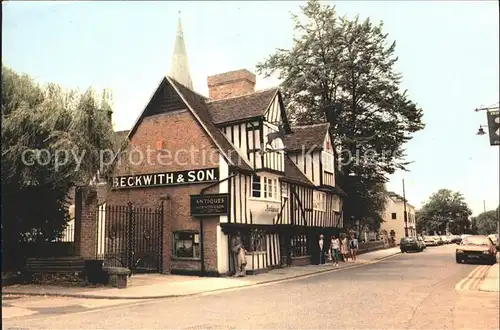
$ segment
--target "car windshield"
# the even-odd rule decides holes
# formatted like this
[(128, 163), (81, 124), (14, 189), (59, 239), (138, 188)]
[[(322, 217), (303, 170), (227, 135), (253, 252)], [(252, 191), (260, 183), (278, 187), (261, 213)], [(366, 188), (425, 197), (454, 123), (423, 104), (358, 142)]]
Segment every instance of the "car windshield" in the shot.
[(471, 236), (467, 236), (469, 237), (464, 238), (463, 243), (465, 245), (477, 245), (481, 246), (485, 245), (488, 246), (492, 243), (490, 241), (487, 237), (475, 236), (477, 237)]

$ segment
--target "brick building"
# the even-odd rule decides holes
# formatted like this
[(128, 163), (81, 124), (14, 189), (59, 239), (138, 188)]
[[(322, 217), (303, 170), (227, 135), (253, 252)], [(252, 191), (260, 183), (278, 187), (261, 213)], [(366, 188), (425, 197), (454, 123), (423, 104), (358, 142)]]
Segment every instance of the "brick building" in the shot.
[[(160, 244), (161, 271), (182, 274), (226, 275), (235, 271), (230, 256), (230, 244), (233, 234), (239, 233), (246, 249), (247, 273), (256, 273), (285, 264), (303, 264), (313, 262), (319, 234), (337, 234), (343, 226), (341, 214), (343, 191), (336, 185), (333, 150), (328, 124), (304, 126), (291, 126), (288, 120), (279, 88), (255, 91), (255, 75), (247, 70), (238, 70), (208, 77), (209, 97), (204, 97), (193, 90), (180, 22), (179, 23), (170, 76), (162, 77), (155, 92), (130, 130), (122, 132), (130, 142), (126, 155), (116, 159), (120, 164), (105, 198), (98, 197), (108, 206), (89, 216), (98, 218), (96, 240), (117, 240), (117, 234), (110, 234), (112, 226), (102, 227), (114, 215), (112, 206), (133, 203), (135, 210), (157, 208), (163, 201)], [(108, 244), (99, 244), (99, 248), (105, 255)], [(134, 152), (142, 161), (132, 162)], [(152, 229), (144, 229), (144, 236), (148, 236)]]

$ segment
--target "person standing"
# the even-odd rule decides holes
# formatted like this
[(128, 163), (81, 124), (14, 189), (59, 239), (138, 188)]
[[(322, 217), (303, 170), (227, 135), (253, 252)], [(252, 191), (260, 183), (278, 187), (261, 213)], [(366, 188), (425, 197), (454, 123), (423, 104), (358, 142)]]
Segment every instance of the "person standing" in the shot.
[(348, 248), (348, 240), (346, 234), (342, 234), (340, 244), (340, 253), (342, 254), (344, 261), (344, 262), (348, 262), (349, 249)]
[(325, 264), (325, 258), (324, 241), (324, 237), (321, 233), (318, 243), (319, 251), (319, 265), (321, 265)]
[(354, 263), (356, 260), (356, 256), (359, 245), (358, 238), (357, 240), (356, 234), (352, 233), (351, 236), (350, 242), (349, 243), (349, 247), (352, 260)]
[(339, 256), (340, 242), (338, 238), (334, 236), (331, 237), (330, 250), (331, 255), (332, 253), (333, 264), (336, 266), (338, 266)]

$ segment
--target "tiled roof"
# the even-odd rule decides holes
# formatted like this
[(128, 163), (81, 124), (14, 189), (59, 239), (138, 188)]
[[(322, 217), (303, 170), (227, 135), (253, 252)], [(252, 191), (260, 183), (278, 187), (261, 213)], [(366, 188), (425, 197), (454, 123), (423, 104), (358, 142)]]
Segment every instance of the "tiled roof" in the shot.
[(250, 165), (246, 161), (239, 153), (236, 149), (219, 130), (214, 124), (206, 104), (206, 98), (189, 89), (171, 78), (168, 78), (175, 87), (182, 95), (186, 101), (202, 122), (222, 150), (228, 157), (231, 164), (245, 170), (251, 171), (252, 169)]
[(218, 124), (251, 118), (259, 116), (263, 116), (277, 92), (279, 88), (273, 88), (259, 91), (242, 96), (216, 100), (206, 100), (207, 108), (211, 116), (214, 123)]
[(343, 190), (337, 185), (338, 186), (321, 186), (321, 190), (323, 190), (331, 192), (337, 195), (342, 197), (346, 197), (347, 195), (347, 193)]
[(293, 162), (289, 157), (285, 155), (284, 160), (285, 174), (285, 178), (292, 181), (303, 184), (309, 185), (313, 185), (313, 184)]
[(293, 133), (285, 136), (283, 142), (287, 151), (296, 151), (306, 149), (304, 150), (309, 150), (313, 148), (322, 148), (325, 137), (327, 133), (329, 127), (329, 123), (318, 124), (301, 126), (295, 126), (291, 128)]

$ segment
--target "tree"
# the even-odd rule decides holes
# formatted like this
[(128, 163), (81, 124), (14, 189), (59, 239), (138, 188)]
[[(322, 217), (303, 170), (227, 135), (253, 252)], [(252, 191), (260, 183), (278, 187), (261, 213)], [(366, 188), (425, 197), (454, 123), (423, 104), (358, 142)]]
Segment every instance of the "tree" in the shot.
[(388, 35), (382, 32), (383, 24), (374, 25), (369, 19), (362, 21), (357, 16), (353, 20), (338, 16), (335, 7), (320, 4), (317, 0), (311, 0), (301, 8), (303, 16), (293, 15), (297, 34), (292, 49), (279, 49), (256, 67), (258, 72), (268, 76), (276, 73), (282, 81), (281, 87), (286, 101), (286, 107), (292, 121), (298, 124), (310, 124), (328, 121), (335, 146), (335, 155), (338, 165), (337, 183), (348, 193), (344, 210), (347, 219), (354, 217), (361, 219), (377, 217), (379, 222), (384, 203), (380, 194), (376, 193), (391, 174), (397, 169), (406, 170), (404, 144), (412, 138), (412, 134), (424, 128), (422, 121), (422, 110), (408, 98), (407, 92), (400, 89), (401, 75), (393, 69), (397, 59), (395, 55), (395, 42), (387, 44)]
[(436, 231), (443, 233), (446, 231), (447, 225), (451, 233), (465, 233), (471, 224), (469, 221), (469, 217), (472, 213), (472, 212), (465, 201), (463, 195), (459, 192), (455, 192), (448, 189), (441, 189), (430, 196), (429, 200), (424, 204), (418, 214), (417, 223), (419, 227), (429, 233)]
[(54, 84), (43, 86), (36, 84), (28, 75), (21, 75), (2, 65), (2, 127), (1, 131), (2, 145), (2, 221), (4, 236), (4, 244), (13, 244), (20, 241), (50, 241), (60, 236), (68, 220), (66, 200), (69, 188), (79, 185), (88, 185), (98, 171), (104, 176), (109, 176), (115, 166), (109, 162), (100, 162), (101, 150), (111, 150), (119, 141), (112, 128), (108, 115), (111, 109), (105, 97), (99, 101), (91, 88), (83, 94), (66, 90)]
[(499, 219), (499, 207), (495, 210), (491, 210), (484, 212), (480, 214), (476, 217), (474, 217), (474, 224), (478, 234), (487, 235), (497, 232), (497, 227)]

